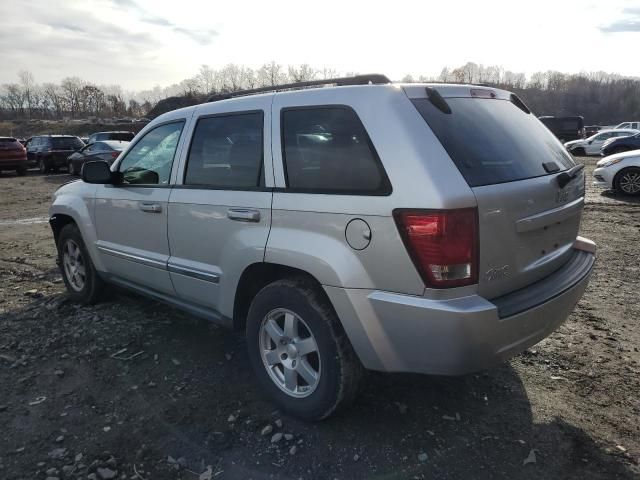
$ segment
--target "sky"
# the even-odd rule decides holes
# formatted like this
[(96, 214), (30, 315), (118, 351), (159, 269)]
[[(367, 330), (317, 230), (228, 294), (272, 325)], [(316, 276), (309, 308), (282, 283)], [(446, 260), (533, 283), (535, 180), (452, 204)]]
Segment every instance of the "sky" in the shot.
[(640, 0), (496, 0), (468, 1), (460, 0), (411, 2), (328, 0), (317, 1), (233, 0), (222, 2), (214, 0), (0, 0), (0, 83), (15, 82), (19, 70), (30, 70), (38, 83), (57, 82), (68, 76), (77, 76), (99, 85), (118, 84), (129, 91), (169, 85), (195, 75), (203, 63), (217, 69), (231, 62), (255, 68), (272, 60), (285, 65), (306, 63), (319, 68), (332, 68), (339, 72), (382, 73), (397, 81), (407, 74), (437, 76), (443, 67), (457, 67), (469, 61), (529, 74), (538, 71), (555, 70), (564, 72), (601, 71), (629, 76), (640, 76), (640, 64), (635, 53), (640, 45)]

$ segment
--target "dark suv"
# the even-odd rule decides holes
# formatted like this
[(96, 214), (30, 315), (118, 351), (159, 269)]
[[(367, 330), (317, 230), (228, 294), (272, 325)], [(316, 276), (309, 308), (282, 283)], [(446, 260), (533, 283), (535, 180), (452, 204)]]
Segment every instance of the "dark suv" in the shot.
[(564, 143), (564, 142), (586, 138), (585, 137), (584, 119), (580, 116), (564, 116), (560, 117), (548, 116), (542, 116), (538, 118), (554, 135)]
[(41, 136), (35, 136), (29, 139), (26, 146), (28, 161), (36, 163), (39, 167), (41, 173), (46, 173), (52, 170), (56, 171), (61, 167), (66, 167), (69, 155), (82, 148), (85, 144), (78, 137), (66, 135), (45, 135)]
[(91, 134), (87, 142), (89, 144), (99, 141), (111, 140), (126, 141), (132, 141), (135, 136), (134, 132), (126, 131), (108, 131), (104, 132), (98, 132)]

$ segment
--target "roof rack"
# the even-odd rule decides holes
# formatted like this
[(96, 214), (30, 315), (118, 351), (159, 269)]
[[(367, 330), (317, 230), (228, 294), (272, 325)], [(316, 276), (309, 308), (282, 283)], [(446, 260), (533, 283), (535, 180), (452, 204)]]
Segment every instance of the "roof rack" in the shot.
[(366, 74), (346, 77), (297, 82), (286, 84), (256, 88), (212, 95), (208, 97), (207, 102), (213, 102), (237, 97), (269, 92), (275, 92), (283, 90), (287, 90), (302, 89), (312, 87), (319, 87), (327, 85), (345, 86), (350, 85), (385, 84), (392, 82), (384, 75), (380, 74)]

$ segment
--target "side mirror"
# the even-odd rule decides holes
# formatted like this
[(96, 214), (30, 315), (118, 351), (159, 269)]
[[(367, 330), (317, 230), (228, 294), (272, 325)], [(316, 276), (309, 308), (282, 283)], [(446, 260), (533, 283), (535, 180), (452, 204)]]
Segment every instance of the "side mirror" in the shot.
[(593, 140), (592, 140), (587, 143), (590, 145), (593, 143)]
[(104, 161), (90, 161), (83, 164), (81, 175), (82, 179), (85, 183), (96, 184), (110, 184), (113, 180), (113, 176), (108, 163)]

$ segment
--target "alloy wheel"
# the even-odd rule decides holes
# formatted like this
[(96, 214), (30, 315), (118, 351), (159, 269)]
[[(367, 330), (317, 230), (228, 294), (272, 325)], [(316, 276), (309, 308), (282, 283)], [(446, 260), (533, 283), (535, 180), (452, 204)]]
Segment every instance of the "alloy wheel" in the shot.
[(312, 394), (318, 386), (321, 373), (321, 360), (317, 343), (313, 334), (307, 323), (297, 314), (287, 309), (278, 308), (267, 314), (262, 321), (258, 338), (261, 358), (270, 378), (283, 392), (292, 397), (303, 398)]
[(640, 193), (640, 173), (635, 171), (631, 171), (629, 172), (625, 172), (620, 179), (619, 184), (620, 188), (624, 193), (629, 194), (636, 194)]
[(65, 275), (70, 285), (75, 291), (80, 292), (84, 288), (86, 281), (86, 270), (84, 261), (81, 250), (76, 242), (68, 238), (64, 245), (63, 256), (63, 264)]

